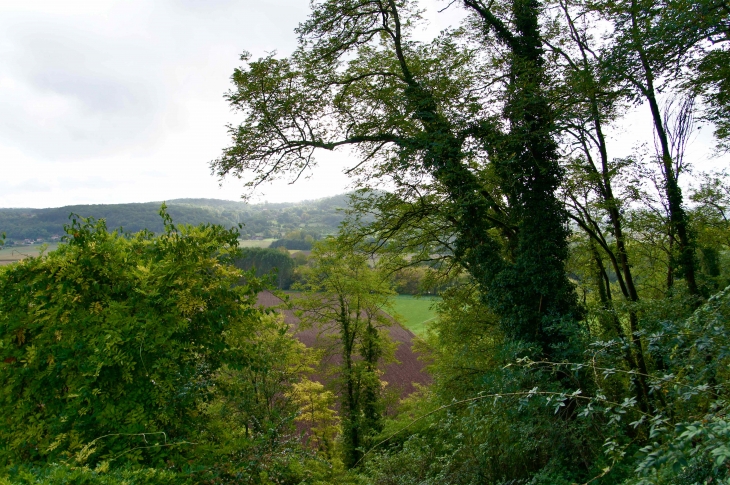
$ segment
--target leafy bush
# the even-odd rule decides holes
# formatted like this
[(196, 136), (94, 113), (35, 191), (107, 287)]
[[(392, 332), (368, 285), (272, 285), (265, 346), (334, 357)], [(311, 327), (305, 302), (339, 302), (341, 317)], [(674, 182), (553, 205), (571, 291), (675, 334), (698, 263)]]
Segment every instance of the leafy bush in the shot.
[(189, 475), (179, 474), (166, 470), (143, 468), (138, 469), (126, 468), (108, 470), (103, 467), (92, 470), (87, 467), (71, 467), (64, 465), (53, 464), (45, 467), (11, 467), (5, 475), (0, 477), (0, 485), (185, 485), (195, 483)]
[(75, 463), (130, 462), (171, 465), (178, 457), (195, 454), (197, 428), (201, 427), (200, 403), (210, 399), (212, 377), (223, 361), (226, 344), (223, 331), (233, 325), (253, 327), (259, 319), (253, 305), (257, 286), (241, 285), (242, 272), (229, 264), (237, 246), (237, 231), (209, 225), (175, 227), (162, 208), (166, 232), (156, 237), (146, 230), (129, 237), (107, 230), (103, 220), (75, 219), (67, 229), (67, 243), (54, 252), (0, 269), (0, 412), (0, 464), (74, 459)]

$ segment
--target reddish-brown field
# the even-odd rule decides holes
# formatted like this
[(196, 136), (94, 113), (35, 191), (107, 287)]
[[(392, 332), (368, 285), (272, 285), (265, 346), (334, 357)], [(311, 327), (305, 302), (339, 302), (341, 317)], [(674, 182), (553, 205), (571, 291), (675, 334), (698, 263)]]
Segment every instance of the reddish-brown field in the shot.
[[(413, 346), (416, 336), (393, 319), (388, 329), (390, 337), (397, 345), (395, 353), (396, 362), (384, 365), (381, 379), (387, 383), (388, 389), (396, 390), (401, 398), (408, 396), (416, 390), (416, 385), (425, 385), (430, 383), (431, 379), (425, 370), (425, 364), (421, 361)], [(290, 325), (295, 336), (308, 347), (321, 348), (329, 342), (331, 343), (331, 332), (323, 331), (317, 328), (300, 328), (300, 322), (293, 310), (284, 308), (284, 301), (269, 291), (263, 291), (258, 296), (258, 302), (262, 307), (271, 308), (278, 308), (283, 315), (286, 323)], [(336, 365), (340, 360), (336, 354), (325, 356), (324, 367), (329, 364)], [(325, 369), (324, 375), (328, 374)]]

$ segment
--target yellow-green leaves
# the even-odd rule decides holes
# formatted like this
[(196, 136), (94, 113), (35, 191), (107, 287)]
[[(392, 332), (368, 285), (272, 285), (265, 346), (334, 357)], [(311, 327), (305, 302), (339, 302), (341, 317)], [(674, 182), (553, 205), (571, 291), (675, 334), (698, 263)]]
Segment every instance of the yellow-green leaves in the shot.
[[(243, 273), (227, 264), (237, 248), (237, 233), (215, 226), (175, 227), (168, 221), (168, 233), (155, 238), (148, 233), (127, 236), (108, 231), (102, 221), (80, 219), (67, 228), (68, 242), (55, 251), (6, 268), (0, 274), (0, 425), (0, 463), (45, 460), (74, 460), (79, 449), (86, 449), (84, 461), (108, 460), (116, 466), (120, 461), (158, 462), (192, 451), (191, 445), (172, 446), (191, 441), (201, 423), (195, 409), (210, 396), (213, 375), (223, 362), (226, 343), (222, 331), (235, 327), (250, 328), (258, 322), (258, 314), (252, 307), (257, 286), (255, 281), (243, 281)], [(143, 434), (165, 432), (168, 444), (146, 443)]]

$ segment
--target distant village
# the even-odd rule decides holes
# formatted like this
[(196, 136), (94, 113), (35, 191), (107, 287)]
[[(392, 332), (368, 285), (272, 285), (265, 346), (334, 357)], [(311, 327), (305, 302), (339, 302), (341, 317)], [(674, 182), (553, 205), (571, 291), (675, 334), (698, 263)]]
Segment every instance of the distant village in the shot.
[(8, 239), (5, 240), (5, 247), (41, 245), (44, 244), (60, 242), (62, 236), (56, 234), (46, 238), (42, 238), (30, 239), (28, 238), (20, 240)]

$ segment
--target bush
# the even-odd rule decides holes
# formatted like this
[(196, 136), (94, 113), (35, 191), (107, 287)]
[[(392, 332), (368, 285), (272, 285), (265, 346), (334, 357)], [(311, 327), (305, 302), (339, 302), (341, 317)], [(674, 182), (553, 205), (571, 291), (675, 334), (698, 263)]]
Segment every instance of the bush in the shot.
[(111, 470), (101, 467), (93, 470), (87, 467), (71, 467), (64, 465), (53, 464), (49, 466), (36, 468), (28, 467), (16, 467), (10, 468), (4, 477), (0, 477), (0, 485), (185, 485), (195, 483), (189, 475), (177, 474), (170, 471), (145, 468), (137, 469), (126, 468)]
[(80, 219), (67, 226), (67, 243), (51, 253), (0, 269), (0, 395), (0, 464), (64, 460), (92, 464), (107, 460), (169, 466), (180, 458), (194, 454), (196, 429), (202, 425), (198, 405), (210, 398), (212, 377), (223, 361), (226, 346), (223, 331), (233, 325), (255, 325), (259, 316), (253, 305), (257, 287), (239, 284), (244, 273), (229, 264), (237, 246), (237, 231), (206, 225), (176, 228), (162, 209), (166, 232), (158, 237), (146, 231), (130, 236), (107, 231), (103, 220)]

